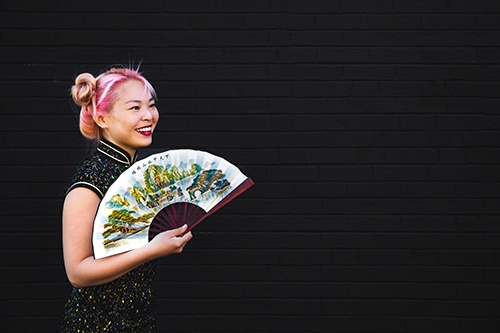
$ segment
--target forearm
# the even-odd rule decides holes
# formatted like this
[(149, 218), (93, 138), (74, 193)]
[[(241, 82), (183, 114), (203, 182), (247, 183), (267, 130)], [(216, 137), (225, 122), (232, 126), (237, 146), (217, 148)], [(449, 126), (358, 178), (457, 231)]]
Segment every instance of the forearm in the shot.
[(73, 286), (79, 288), (104, 284), (113, 281), (153, 258), (148, 252), (148, 248), (144, 247), (139, 249), (116, 255), (95, 260), (93, 256), (90, 256), (77, 263), (66, 265), (68, 278)]
[(181, 252), (186, 244), (192, 237), (191, 231), (186, 233), (187, 225), (179, 228), (163, 232), (157, 235), (152, 241), (140, 248), (127, 252), (95, 260), (90, 251), (81, 257), (74, 255), (74, 252), (65, 250), (65, 263), (68, 277), (73, 286), (78, 287), (82, 287), (98, 285), (110, 282), (120, 277), (144, 263), (157, 258)]

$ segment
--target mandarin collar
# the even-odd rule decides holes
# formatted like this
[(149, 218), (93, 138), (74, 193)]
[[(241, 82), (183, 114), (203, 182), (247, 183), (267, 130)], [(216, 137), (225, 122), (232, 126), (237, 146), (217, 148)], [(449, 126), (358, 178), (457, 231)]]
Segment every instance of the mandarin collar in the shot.
[(101, 139), (97, 150), (107, 156), (125, 165), (130, 166), (137, 160), (137, 152), (132, 160), (130, 154), (120, 147), (112, 143), (105, 139)]

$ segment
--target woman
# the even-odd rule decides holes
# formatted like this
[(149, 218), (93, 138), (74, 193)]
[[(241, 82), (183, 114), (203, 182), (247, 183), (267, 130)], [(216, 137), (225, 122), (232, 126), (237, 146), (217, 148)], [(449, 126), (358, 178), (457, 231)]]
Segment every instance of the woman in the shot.
[(157, 258), (180, 252), (192, 237), (191, 232), (185, 233), (187, 226), (161, 233), (145, 246), (136, 250), (97, 260), (93, 258), (92, 239), (93, 220), (100, 201), (113, 181), (137, 159), (137, 149), (150, 145), (159, 116), (155, 103), (155, 91), (149, 82), (135, 70), (124, 68), (113, 68), (95, 78), (87, 73), (78, 76), (72, 90), (73, 100), (81, 106), (80, 119), (80, 130), (85, 137), (97, 141), (98, 145), (94, 155), (82, 163), (69, 184), (63, 207), (63, 242), (64, 262), (68, 278), (74, 287), (63, 314), (61, 332), (156, 332), (154, 308), (155, 304), (154, 279)]

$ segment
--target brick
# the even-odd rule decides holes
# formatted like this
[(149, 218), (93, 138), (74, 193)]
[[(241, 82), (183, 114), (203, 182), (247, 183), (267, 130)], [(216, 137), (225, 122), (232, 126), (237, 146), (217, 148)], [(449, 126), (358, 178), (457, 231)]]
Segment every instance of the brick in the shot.
[(296, 293), (300, 297), (300, 293), (295, 291), (296, 289), (295, 284), (291, 283), (265, 283), (262, 282), (258, 283), (250, 283), (246, 284), (238, 290), (243, 290), (246, 297), (255, 298), (261, 298), (265, 299), (274, 298), (285, 298), (294, 296)]
[(404, 320), (400, 318), (382, 318), (358, 317), (352, 321), (352, 326), (354, 330), (359, 331), (367, 331), (375, 329), (376, 330), (382, 330), (386, 332), (400, 332), (404, 330), (406, 325)]
[[(423, 48), (420, 54), (424, 62), (428, 63), (443, 64), (443, 63), (448, 64), (462, 63), (475, 64), (479, 63), (478, 56), (478, 52), (477, 52), (471, 48), (461, 47), (448, 48), (436, 46), (437, 47), (431, 47)], [(489, 57), (489, 55), (485, 55), (485, 57)]]
[[(281, 13), (262, 13), (258, 15), (243, 15), (244, 27), (247, 29), (264, 29), (268, 30), (281, 29), (287, 26), (292, 26), (297, 27), (297, 24), (301, 25), (300, 27), (310, 25), (314, 17), (305, 17), (301, 15), (298, 16)], [(292, 20), (294, 24), (289, 24)], [(270, 3), (270, 7), (273, 5)]]
[(416, 316), (426, 316), (429, 312), (429, 302), (425, 301), (415, 300), (402, 301), (398, 300), (395, 301), (393, 300), (376, 301), (374, 305), (375, 310), (375, 314), (379, 316), (384, 315)]
[(465, 269), (462, 267), (433, 267), (429, 268), (428, 275), (428, 279), (433, 282), (441, 282), (446, 281), (452, 283), (480, 283), (484, 281), (484, 276), (483, 269), (479, 268), (472, 268), (468, 267)]
[(394, 281), (403, 282), (428, 282), (429, 280), (428, 274), (429, 275), (427, 267), (393, 266), (385, 266), (381, 267), (374, 267), (374, 277), (375, 281), (384, 282), (396, 282)]
[(322, 181), (371, 181), (373, 178), (372, 172), (372, 168), (368, 166), (358, 166), (354, 167), (344, 166), (326, 166), (319, 169), (319, 176)]
[(328, 330), (333, 327), (340, 332), (347, 332), (351, 329), (352, 325), (350, 318), (346, 317), (328, 316), (330, 317), (322, 316), (312, 316), (308, 317), (297, 317), (298, 324), (293, 329), (298, 329), (304, 332), (321, 332), (328, 328)]
[[(206, 50), (208, 51), (198, 53), (200, 60), (204, 59), (208, 62), (222, 62), (229, 64), (251, 64), (260, 63), (258, 64), (275, 63), (279, 57), (278, 51), (273, 48), (263, 48), (254, 48), (250, 49), (240, 48), (230, 48), (215, 50)], [(211, 51), (210, 58), (208, 58), (202, 53), (207, 53)]]
[(473, 4), (467, 1), (458, 1), (452, 4), (450, 4), (449, 8), (450, 12), (467, 13), (499, 13), (500, 9), (497, 2), (490, 0), (479, 2)]
[(262, 276), (264, 281), (271, 280), (269, 281), (288, 282), (317, 282), (323, 280), (323, 273), (321, 267), (310, 267), (306, 270), (304, 267), (296, 266), (274, 266), (269, 268), (266, 274), (265, 273), (266, 277)]
[(365, 316), (374, 315), (374, 301), (356, 300), (329, 300), (322, 303), (322, 308), (325, 313), (329, 315), (351, 315), (355, 313)]
[(441, 300), (445, 299), (447, 300), (452, 299), (450, 300), (456, 299), (457, 294), (460, 294), (457, 291), (457, 286), (452, 284), (431, 283), (427, 282), (425, 283), (419, 282), (421, 283), (407, 283), (402, 286), (403, 294), (402, 292), (404, 298), (431, 300), (437, 299)]
[(400, 218), (396, 216), (391, 215), (369, 216), (365, 216), (361, 215), (359, 216), (349, 216), (349, 230), (366, 231), (396, 231), (405, 230)]
[(460, 326), (456, 319), (446, 318), (430, 318), (428, 317), (423, 319), (421, 318), (413, 318), (406, 320), (406, 324), (408, 328), (407, 332), (444, 332), (448, 331), (451, 332), (458, 331)]
[[(303, 60), (301, 61), (316, 59), (317, 54), (317, 61), (321, 63), (346, 63), (372, 62), (376, 61), (373, 50), (367, 47), (363, 48), (357, 47), (330, 48), (320, 47), (315, 50), (311, 50), (306, 48), (300, 50), (292, 49), (288, 59), (292, 56), (295, 56), (287, 61), (300, 61), (302, 56)], [(382, 55), (379, 57), (383, 58)]]
[(339, 266), (335, 267), (324, 267), (322, 271), (322, 276), (323, 280), (333, 282), (364, 282), (375, 281), (375, 271), (373, 267), (364, 267), (360, 266), (356, 267), (344, 266)]
[(382, 233), (375, 235), (375, 241), (378, 246), (376, 247), (383, 249), (419, 249), (426, 248), (428, 243), (427, 235), (411, 234), (398, 234), (396, 235), (392, 233)]
[(459, 181), (463, 180), (470, 181), (477, 181), (481, 180), (482, 174), (482, 168), (475, 166), (435, 166), (427, 168), (428, 176), (429, 181)]
[[(245, 330), (256, 332), (260, 332), (272, 330), (275, 331), (283, 330), (288, 331), (292, 331), (296, 329), (298, 319), (295, 317), (287, 316), (265, 315), (263, 316), (256, 316), (252, 318), (245, 318), (243, 322)], [(237, 327), (243, 326), (242, 324)]]
[(483, 332), (494, 333), (500, 329), (500, 324), (499, 320), (494, 318), (490, 319), (470, 319), (462, 320), (460, 328), (462, 332), (472, 332), (475, 330), (479, 329)]
[(427, 12), (436, 13), (444, 13), (448, 12), (448, 5), (446, 1), (441, 0), (435, 1), (425, 0), (418, 3), (412, 2), (408, 0), (403, 0), (395, 4), (395, 11), (398, 12), (423, 13), (429, 13)]
[(477, 27), (481, 29), (485, 28), (489, 29), (498, 28), (498, 21), (495, 19), (498, 18), (498, 14), (489, 12), (491, 13), (487, 14), (483, 14), (485, 15), (480, 14), (476, 14), (475, 17), (477, 17)]
[(451, 197), (453, 194), (455, 188), (453, 183), (405, 183), (401, 185), (401, 195), (404, 197), (424, 198), (427, 197)]
[(353, 1), (341, 1), (341, 11), (345, 13), (392, 13), (394, 10), (393, 4), (391, 1), (383, 0), (376, 4), (368, 1), (358, 0)]
[(427, 171), (425, 167), (421, 166), (414, 165), (410, 166), (392, 166), (377, 166), (373, 168), (373, 179), (379, 181), (425, 181), (427, 178)]
[(411, 261), (412, 255), (411, 251), (405, 250), (402, 251), (398, 249), (393, 251), (389, 250), (378, 250), (360, 251), (359, 256), (359, 264), (386, 265), (402, 265), (407, 264)]
[(471, 284), (466, 285), (462, 285), (456, 286), (458, 299), (463, 300), (471, 300), (482, 301), (480, 300), (489, 301), (497, 301), (500, 294), (500, 289), (497, 284), (492, 285), (484, 284), (475, 285)]
[(460, 29), (474, 29), (476, 25), (475, 15), (440, 15), (424, 15), (422, 18), (422, 28), (427, 29), (451, 29), (455, 30)]
[(401, 284), (393, 283), (385, 283), (362, 282), (358, 283), (348, 283), (350, 297), (356, 299), (360, 298), (367, 299), (383, 299), (388, 298), (395, 299), (403, 298), (403, 288)]
[(493, 251), (467, 251), (440, 251), (440, 260), (443, 265), (480, 266), (492, 266), (496, 264), (497, 259)]
[(349, 294), (350, 286), (344, 283), (328, 283), (325, 282), (321, 283), (302, 283), (297, 285), (297, 291), (296, 293), (298, 297), (312, 297), (324, 299), (339, 298), (348, 298)]
[(274, 300), (269, 302), (269, 313), (276, 315), (309, 315), (319, 313), (322, 306), (322, 302), (315, 300), (303, 300), (292, 302), (288, 302), (280, 300)]

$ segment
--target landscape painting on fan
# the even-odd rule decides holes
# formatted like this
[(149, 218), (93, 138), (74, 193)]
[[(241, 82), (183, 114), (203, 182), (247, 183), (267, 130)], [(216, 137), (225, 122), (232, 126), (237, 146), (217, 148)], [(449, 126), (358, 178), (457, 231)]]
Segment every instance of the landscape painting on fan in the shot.
[[(105, 247), (110, 246), (129, 235), (144, 231), (149, 225), (156, 214), (151, 212), (137, 217), (137, 212), (142, 211), (137, 207), (142, 205), (158, 212), (164, 207), (174, 202), (186, 202), (184, 199), (189, 198), (187, 202), (202, 201), (204, 197), (221, 195), (231, 185), (220, 170), (213, 169), (203, 170), (199, 164), (193, 164), (188, 168), (181, 170), (176, 166), (172, 166), (170, 170), (159, 165), (150, 164), (143, 173), (144, 186), (138, 183), (132, 187), (128, 187), (127, 191), (135, 200), (136, 205), (131, 204), (127, 199), (119, 194), (115, 194), (106, 204), (112, 211), (108, 218), (108, 222), (103, 226), (107, 229), (103, 232), (103, 243)], [(114, 239), (109, 237), (115, 233)]]
[(206, 152), (184, 149), (179, 149), (153, 155), (137, 162), (122, 174), (110, 187), (100, 204), (94, 221), (93, 242), (95, 258), (99, 258), (127, 251), (144, 245), (160, 232), (187, 224), (189, 230), (252, 185), (252, 181), (240, 172), (238, 168), (221, 158)]

